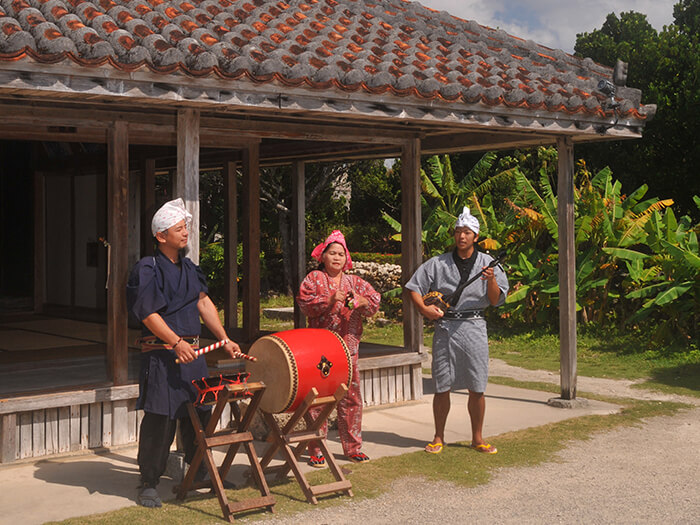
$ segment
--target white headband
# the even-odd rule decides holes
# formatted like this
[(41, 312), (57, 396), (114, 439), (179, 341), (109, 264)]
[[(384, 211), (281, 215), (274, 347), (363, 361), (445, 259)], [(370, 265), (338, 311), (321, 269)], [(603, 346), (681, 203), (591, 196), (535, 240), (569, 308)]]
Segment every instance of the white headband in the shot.
[(457, 219), (455, 225), (455, 229), (463, 227), (466, 227), (473, 231), (477, 235), (479, 232), (480, 226), (477, 218), (470, 214), (470, 211), (468, 207), (464, 207), (462, 212)]
[(189, 230), (192, 222), (192, 214), (187, 211), (182, 199), (178, 198), (164, 204), (153, 216), (151, 227), (154, 238), (158, 232), (162, 232), (173, 226), (184, 219)]

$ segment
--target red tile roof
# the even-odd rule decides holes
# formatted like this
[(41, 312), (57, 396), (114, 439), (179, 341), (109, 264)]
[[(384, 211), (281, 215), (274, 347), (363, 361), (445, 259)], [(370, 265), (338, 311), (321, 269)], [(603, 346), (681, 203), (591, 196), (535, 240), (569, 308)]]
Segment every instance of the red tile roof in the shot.
[[(336, 89), (416, 98), (427, 101), (436, 100), (559, 113), (603, 116), (601, 94), (594, 92), (598, 80), (612, 77), (612, 69), (510, 35), (406, 0), (128, 0), (0, 0), (0, 69), (28, 59), (47, 64), (67, 61), (80, 69), (106, 65), (125, 72), (147, 69), (171, 80), (180, 75), (248, 80), (259, 84), (273, 82), (314, 90)], [(650, 111), (640, 103), (638, 95), (620, 99), (620, 112), (628, 118), (644, 120)]]

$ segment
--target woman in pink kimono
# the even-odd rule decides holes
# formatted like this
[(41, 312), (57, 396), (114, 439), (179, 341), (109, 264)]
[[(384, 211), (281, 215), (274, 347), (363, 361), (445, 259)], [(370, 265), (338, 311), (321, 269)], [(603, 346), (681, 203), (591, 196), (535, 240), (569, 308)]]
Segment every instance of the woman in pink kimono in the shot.
[[(352, 262), (343, 234), (338, 230), (334, 230), (327, 239), (313, 250), (312, 257), (320, 262), (319, 268), (309, 273), (301, 284), (297, 301), (303, 313), (307, 316), (309, 327), (326, 329), (336, 332), (344, 339), (352, 358), (352, 379), (346, 395), (337, 406), (339, 435), (344, 453), (348, 459), (354, 462), (362, 462), (370, 459), (361, 451), (362, 441), (361, 433), (362, 403), (358, 365), (358, 351), (360, 339), (363, 329), (363, 318), (372, 316), (379, 310), (380, 296), (369, 283), (357, 276), (345, 274), (345, 270), (352, 268)], [(316, 442), (310, 442), (309, 447), (309, 465), (320, 468), (325, 466), (325, 460)]]

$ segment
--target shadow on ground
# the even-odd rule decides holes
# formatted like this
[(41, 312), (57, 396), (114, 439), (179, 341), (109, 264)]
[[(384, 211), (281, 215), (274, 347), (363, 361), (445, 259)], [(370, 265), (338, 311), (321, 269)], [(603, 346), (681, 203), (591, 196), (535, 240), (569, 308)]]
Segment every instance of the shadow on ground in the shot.
[(651, 371), (650, 377), (650, 381), (655, 382), (674, 387), (681, 387), (696, 392), (700, 392), (700, 363), (690, 363), (671, 368), (658, 368)]
[[(135, 497), (137, 487), (140, 481), (139, 470), (134, 459), (116, 454), (111, 454), (112, 461), (96, 461), (92, 460), (76, 461), (47, 460), (38, 462), (34, 476), (49, 483), (78, 486), (87, 489), (90, 494), (96, 493), (124, 497), (131, 499)], [(114, 458), (118, 458), (119, 464), (114, 464)]]

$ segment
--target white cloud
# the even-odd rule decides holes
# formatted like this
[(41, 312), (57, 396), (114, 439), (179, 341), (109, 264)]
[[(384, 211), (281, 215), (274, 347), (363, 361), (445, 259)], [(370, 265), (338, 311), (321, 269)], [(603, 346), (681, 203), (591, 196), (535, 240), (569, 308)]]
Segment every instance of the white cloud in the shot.
[(654, 28), (660, 31), (664, 25), (673, 23), (673, 6), (679, 0), (529, 0), (525, 1), (509, 0), (421, 0), (422, 4), (433, 9), (444, 10), (453, 15), (492, 27), (498, 27), (515, 36), (531, 40), (549, 47), (561, 49), (572, 53), (577, 33), (589, 32), (602, 26), (608, 13), (614, 12), (619, 16), (621, 12), (633, 10), (647, 15), (649, 21)]

